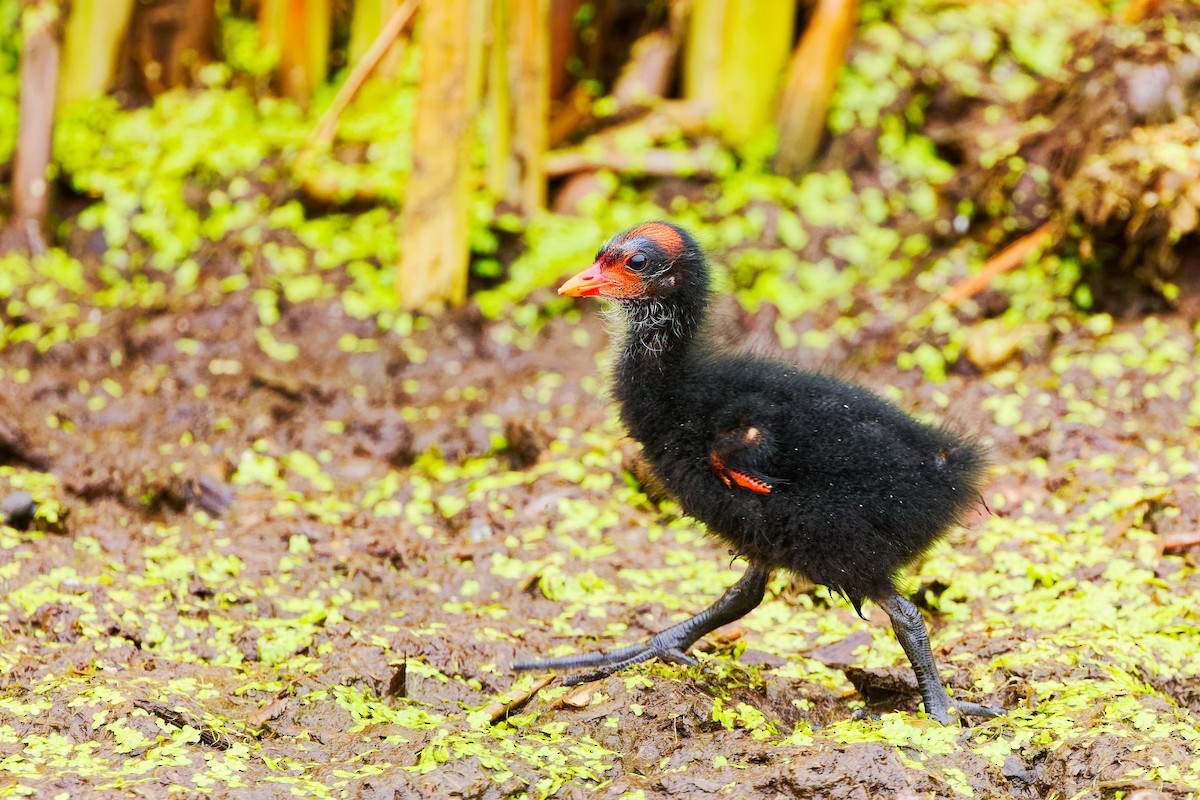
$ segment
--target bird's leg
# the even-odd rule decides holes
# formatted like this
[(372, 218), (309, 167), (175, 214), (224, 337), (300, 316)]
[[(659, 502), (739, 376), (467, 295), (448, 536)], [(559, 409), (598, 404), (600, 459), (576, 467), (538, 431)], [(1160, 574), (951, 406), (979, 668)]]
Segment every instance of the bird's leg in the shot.
[(933, 719), (943, 724), (950, 724), (956, 714), (992, 717), (1002, 715), (1004, 710), (963, 701), (953, 702), (946, 691), (933, 657), (926, 627), (919, 609), (912, 603), (895, 592), (878, 602), (890, 617), (894, 631), (913, 668), (926, 711)]
[(590, 672), (572, 676), (563, 682), (567, 686), (603, 679), (627, 667), (656, 657), (667, 661), (695, 666), (699, 663), (685, 651), (704, 635), (743, 616), (758, 606), (763, 598), (770, 569), (764, 566), (752, 564), (737, 583), (731, 587), (712, 605), (690, 618), (658, 633), (647, 641), (603, 652), (585, 655), (520, 661), (513, 664), (515, 670), (593, 668)]

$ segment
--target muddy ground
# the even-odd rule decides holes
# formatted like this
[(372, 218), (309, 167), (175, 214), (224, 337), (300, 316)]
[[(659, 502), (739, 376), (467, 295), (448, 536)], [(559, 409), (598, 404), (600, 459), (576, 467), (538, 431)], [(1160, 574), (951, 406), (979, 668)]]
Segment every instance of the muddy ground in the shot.
[[(1200, 524), (1200, 393), (1194, 301), (1172, 315), (1116, 321), (1101, 315), (1015, 333), (971, 320), (985, 339), (1020, 338), (981, 370), (964, 359), (940, 384), (896, 365), (906, 329), (882, 320), (820, 349), (792, 348), (782, 357), (859, 380), (929, 417), (946, 418), (990, 444), (994, 475), (976, 516), (912, 572), (908, 587), (926, 608), (936, 654), (955, 695), (1009, 709), (1008, 717), (946, 729), (921, 716), (904, 657), (877, 608), (862, 622), (841, 598), (777, 574), (760, 609), (703, 641), (700, 670), (653, 664), (575, 690), (509, 669), (514, 657), (585, 650), (637, 640), (709, 603), (744, 567), (670, 504), (647, 498), (634, 476), (637, 447), (620, 433), (603, 390), (607, 337), (592, 304), (526, 326), (485, 320), (472, 308), (418, 321), (412, 334), (382, 333), (328, 301), (283, 308), (275, 336), (300, 348), (294, 361), (273, 360), (253, 337), (256, 310), (247, 293), (221, 295), (216, 272), (159, 311), (93, 311), (94, 335), (38, 352), (31, 344), (0, 351), (0, 495), (19, 506), (25, 491), (39, 503), (36, 517), (0, 531), (0, 795), (105, 796), (702, 798), (707, 797), (1191, 797), (1200, 785), (1199, 546), (1185, 544)], [(723, 305), (725, 336), (780, 353), (774, 309), (751, 314)], [(914, 308), (929, 297), (907, 286)], [(851, 717), (870, 698), (868, 719)]]

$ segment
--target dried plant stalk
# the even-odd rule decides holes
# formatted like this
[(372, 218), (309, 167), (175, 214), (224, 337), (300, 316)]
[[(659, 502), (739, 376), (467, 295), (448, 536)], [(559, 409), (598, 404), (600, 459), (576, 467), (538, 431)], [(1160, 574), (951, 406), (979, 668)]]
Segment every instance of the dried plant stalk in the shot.
[(389, 79), (395, 76), (402, 62), (405, 44), (395, 36), (387, 37), (381, 35), (402, 5), (409, 5), (408, 0), (355, 0), (348, 47), (348, 62), (356, 65), (362, 62), (374, 48), (379, 39), (387, 38), (386, 50), (377, 56), (372, 55), (377, 64), (370, 71), (373, 76)]
[(314, 87), (325, 80), (327, 72), (332, 16), (332, 0), (262, 0), (259, 9), (259, 26), (264, 46), (278, 49), (280, 55), (279, 70), (281, 93), (300, 104), (307, 104)]
[(408, 308), (435, 309), (447, 303), (460, 304), (465, 297), (468, 257), (468, 216), (470, 197), (469, 147), (473, 110), (470, 101), (472, 27), (464, 23), (479, 6), (471, 0), (441, 0), (423, 5), (421, 29), (422, 66), (413, 139), (413, 168), (405, 193), (401, 217), (402, 255), (396, 280), (402, 303)]
[(514, 107), (512, 149), (519, 168), (519, 181), (514, 199), (522, 212), (528, 216), (545, 205), (546, 181), (544, 158), (548, 146), (550, 31), (550, 0), (512, 0), (513, 20), (510, 54), (510, 72), (513, 84), (512, 95)]
[(118, 52), (125, 37), (134, 6), (134, 0), (73, 0), (65, 22), (64, 39), (58, 97), (60, 107), (79, 99), (103, 94), (110, 86), (116, 70)]
[(19, 126), (13, 173), (13, 214), (10, 224), (25, 241), (30, 250), (41, 253), (46, 247), (46, 224), (49, 206), (49, 191), (48, 170), (51, 162), (53, 132), (60, 59), (60, 12), (57, 0), (37, 0), (24, 9), (22, 16), (23, 47), (19, 70)]
[(783, 72), (790, 52), (796, 7), (795, 0), (694, 0), (684, 63), (684, 89), (686, 99), (704, 102), (713, 107), (724, 138), (734, 146), (742, 145), (766, 128), (773, 120)]
[(788, 79), (780, 98), (777, 120), (779, 135), (779, 148), (776, 160), (776, 170), (797, 178), (816, 155), (824, 132), (829, 105), (852, 38), (858, 13), (858, 0), (820, 0), (788, 68)]

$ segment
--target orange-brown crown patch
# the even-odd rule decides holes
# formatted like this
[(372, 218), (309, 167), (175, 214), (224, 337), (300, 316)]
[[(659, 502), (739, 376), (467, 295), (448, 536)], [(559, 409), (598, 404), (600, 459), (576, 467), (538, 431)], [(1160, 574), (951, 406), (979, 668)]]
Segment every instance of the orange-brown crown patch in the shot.
[(630, 230), (625, 238), (630, 239), (638, 237), (644, 237), (654, 242), (670, 257), (676, 257), (682, 252), (685, 246), (685, 241), (679, 232), (672, 226), (666, 223), (656, 221), (642, 224)]

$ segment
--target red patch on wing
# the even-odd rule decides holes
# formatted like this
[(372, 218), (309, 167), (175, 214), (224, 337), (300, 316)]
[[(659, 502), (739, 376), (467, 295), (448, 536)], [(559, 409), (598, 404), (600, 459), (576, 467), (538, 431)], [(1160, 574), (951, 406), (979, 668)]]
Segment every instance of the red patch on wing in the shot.
[(732, 488), (733, 484), (757, 493), (770, 493), (773, 487), (761, 479), (733, 470), (724, 465), (723, 461), (716, 451), (710, 451), (710, 464), (715, 474), (728, 488)]
[(735, 471), (729, 470), (728, 472), (734, 483), (742, 487), (757, 493), (769, 493), (773, 490), (771, 485), (760, 479)]
[(632, 238), (643, 236), (653, 241), (672, 257), (678, 256), (684, 248), (684, 239), (674, 227), (666, 223), (656, 221), (642, 224), (630, 230), (626, 238)]

